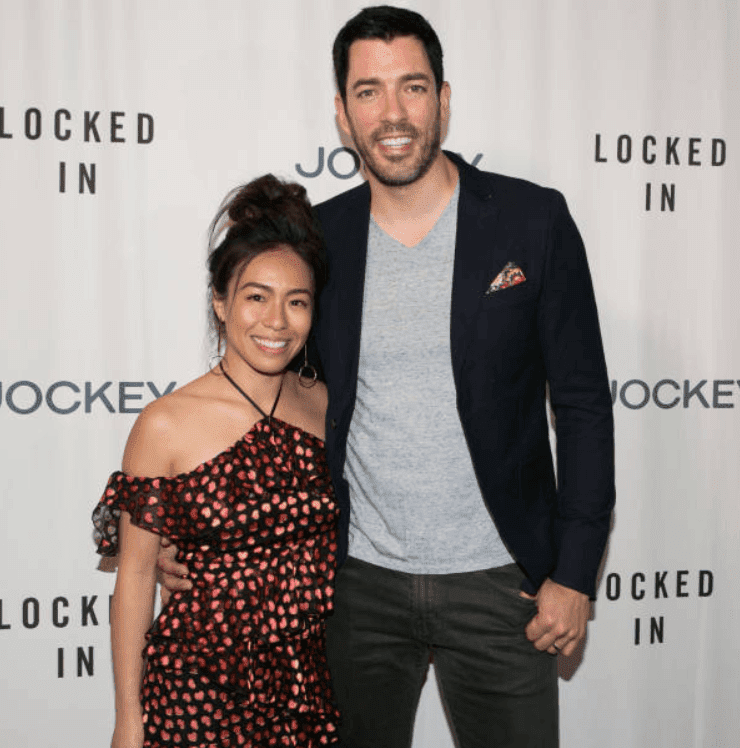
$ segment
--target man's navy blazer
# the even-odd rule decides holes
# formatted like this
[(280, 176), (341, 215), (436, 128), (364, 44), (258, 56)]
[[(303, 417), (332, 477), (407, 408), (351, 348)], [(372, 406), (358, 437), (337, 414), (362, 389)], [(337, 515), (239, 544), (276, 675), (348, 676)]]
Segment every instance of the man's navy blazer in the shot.
[[(593, 291), (583, 243), (561, 194), (528, 182), (480, 171), (447, 152), (459, 170), (460, 187), (451, 307), (451, 355), (458, 411), (480, 489), (504, 542), (526, 574), (533, 592), (546, 577), (594, 597), (597, 572), (608, 534), (615, 493), (612, 406)], [(367, 183), (316, 206), (327, 245), (330, 278), (319, 300), (315, 330), (320, 359), (329, 392), (326, 441), (330, 469), (341, 509), (340, 560), (346, 555), (350, 508), (349, 487), (343, 476), (347, 438), (356, 398), (370, 201)], [(523, 271), (526, 281), (488, 294), (490, 283), (510, 261)], [(548, 435), (546, 385), (555, 419), (557, 466), (557, 486)]]

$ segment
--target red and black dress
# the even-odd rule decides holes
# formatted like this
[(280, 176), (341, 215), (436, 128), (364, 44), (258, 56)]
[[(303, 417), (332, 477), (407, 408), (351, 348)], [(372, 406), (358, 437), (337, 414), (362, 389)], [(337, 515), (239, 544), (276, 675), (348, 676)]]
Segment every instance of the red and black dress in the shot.
[(264, 416), (233, 446), (188, 473), (169, 478), (138, 478), (115, 472), (93, 514), (99, 554), (117, 554), (119, 512), (126, 510), (135, 525), (170, 538), (178, 547), (178, 560), (188, 565), (193, 589), (174, 593), (147, 633), (146, 666), (141, 693), (145, 727), (145, 746), (250, 746), (293, 746), (305, 748), (336, 744), (337, 711), (334, 705), (325, 651), (325, 619), (331, 611), (336, 559), (337, 508), (321, 439), (275, 418)]

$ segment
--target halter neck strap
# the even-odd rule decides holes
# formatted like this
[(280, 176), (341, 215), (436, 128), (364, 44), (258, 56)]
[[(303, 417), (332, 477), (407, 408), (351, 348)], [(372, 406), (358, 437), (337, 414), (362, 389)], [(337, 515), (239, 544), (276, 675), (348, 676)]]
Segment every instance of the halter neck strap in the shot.
[(222, 373), (229, 382), (264, 418), (271, 419), (277, 406), (282, 391), (285, 375), (282, 376), (278, 392), (269, 414), (266, 414), (258, 404), (243, 390), (225, 370), (222, 362), (219, 362), (219, 367)]

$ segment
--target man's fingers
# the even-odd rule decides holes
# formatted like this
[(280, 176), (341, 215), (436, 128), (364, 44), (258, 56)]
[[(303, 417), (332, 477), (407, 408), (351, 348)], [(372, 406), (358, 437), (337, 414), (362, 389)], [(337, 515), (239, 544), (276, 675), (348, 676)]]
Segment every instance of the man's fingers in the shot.
[(175, 576), (168, 574), (160, 574), (159, 581), (163, 589), (166, 589), (170, 591), (181, 591), (191, 589), (192, 585), (190, 580), (179, 576)]
[(550, 632), (546, 632), (535, 639), (529, 637), (535, 648), (541, 651), (547, 651), (552, 654), (556, 654), (560, 651), (559, 646), (556, 646), (555, 641), (556, 637)]
[(163, 569), (166, 562), (170, 562), (174, 563), (177, 553), (177, 547), (171, 543), (168, 539), (162, 537), (160, 541), (160, 547), (158, 555), (158, 563)]
[(528, 639), (539, 651), (547, 651), (551, 654), (561, 653), (567, 656), (573, 651), (580, 640), (586, 634), (577, 629), (564, 631), (560, 630), (555, 622), (548, 623), (544, 616), (538, 614), (533, 617), (525, 628), (525, 633)]
[(575, 632), (571, 632), (563, 635), (558, 635), (554, 630), (546, 630), (538, 637), (533, 639), (527, 631), (527, 636), (536, 648), (541, 651), (547, 651), (551, 654), (562, 654), (566, 656), (570, 656), (584, 637)]
[(180, 577), (186, 577), (188, 573), (188, 567), (176, 561), (177, 548), (173, 545), (165, 545), (160, 542), (160, 549), (157, 560), (157, 565), (165, 574)]
[(167, 575), (175, 576), (180, 578), (184, 578), (188, 576), (188, 567), (169, 558), (160, 556), (157, 561), (158, 568)]
[(574, 652), (580, 641), (580, 639), (574, 639), (561, 646), (556, 646), (558, 653), (568, 657)]
[(573, 651), (578, 639), (558, 636), (552, 631), (547, 631), (536, 639), (530, 639), (535, 647), (541, 651), (546, 651), (553, 655), (562, 654), (567, 656)]
[(192, 584), (188, 577), (189, 571), (187, 566), (176, 561), (177, 547), (164, 537), (160, 541), (160, 547), (157, 562), (157, 575), (161, 588), (160, 593), (163, 604), (167, 603), (171, 592), (192, 589)]
[[(535, 644), (543, 638), (547, 633), (547, 629), (540, 615), (535, 615), (528, 623), (525, 629), (525, 633), (528, 639)], [(541, 646), (537, 648), (545, 648)]]
[(554, 654), (561, 653), (568, 657), (585, 637), (587, 623), (590, 612), (590, 602), (584, 594), (566, 587), (547, 579), (540, 588), (537, 595), (537, 613), (528, 624), (525, 630), (527, 638), (532, 642), (536, 649)]

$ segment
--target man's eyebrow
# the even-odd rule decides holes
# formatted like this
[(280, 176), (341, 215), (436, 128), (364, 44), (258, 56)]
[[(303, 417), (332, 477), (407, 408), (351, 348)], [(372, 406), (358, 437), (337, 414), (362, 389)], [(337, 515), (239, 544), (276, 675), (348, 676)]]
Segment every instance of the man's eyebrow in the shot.
[[(427, 73), (420, 72), (406, 74), (400, 77), (400, 81), (404, 83), (417, 80), (430, 82), (431, 78)], [(361, 87), (368, 86), (380, 85), (382, 81), (378, 78), (361, 78), (354, 82), (351, 89), (355, 90)]]
[(418, 80), (429, 82), (431, 81), (431, 77), (428, 74), (421, 72), (407, 74), (401, 77), (401, 82), (406, 82)]
[(376, 78), (363, 78), (358, 80), (352, 85), (353, 91), (361, 87), (368, 86), (376, 85), (380, 84), (380, 79)]

